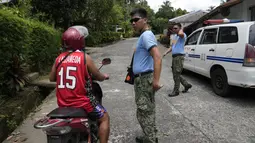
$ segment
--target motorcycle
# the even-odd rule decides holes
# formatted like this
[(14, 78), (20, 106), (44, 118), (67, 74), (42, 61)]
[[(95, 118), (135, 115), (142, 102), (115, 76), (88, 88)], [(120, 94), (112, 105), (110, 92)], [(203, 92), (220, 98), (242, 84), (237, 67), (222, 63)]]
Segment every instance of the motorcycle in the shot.
[[(99, 140), (98, 133), (98, 126), (99, 128), (97, 121), (93, 121), (89, 119), (87, 114), (85, 110), (81, 108), (67, 107), (63, 107), (61, 108), (57, 108), (52, 111), (48, 114), (42, 119), (38, 120), (34, 125), (34, 128), (38, 129), (42, 129), (47, 136), (47, 143), (95, 143)], [(102, 99), (103, 95), (102, 90), (100, 86), (95, 80), (92, 75), (92, 90), (93, 94), (98, 102), (102, 105)], [(111, 63), (111, 59), (110, 58), (107, 58), (103, 59), (101, 64), (102, 64), (99, 70), (105, 65), (107, 65)]]

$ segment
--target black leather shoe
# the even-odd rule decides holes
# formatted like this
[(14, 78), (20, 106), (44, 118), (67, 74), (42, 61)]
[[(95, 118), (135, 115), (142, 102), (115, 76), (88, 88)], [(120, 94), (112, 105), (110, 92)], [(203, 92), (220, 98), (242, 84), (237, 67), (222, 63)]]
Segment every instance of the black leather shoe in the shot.
[(170, 97), (174, 97), (179, 95), (179, 92), (173, 91), (172, 93), (168, 95)]
[(192, 85), (190, 84), (186, 87), (185, 88), (182, 92), (182, 93), (186, 93), (191, 87), (192, 89)]

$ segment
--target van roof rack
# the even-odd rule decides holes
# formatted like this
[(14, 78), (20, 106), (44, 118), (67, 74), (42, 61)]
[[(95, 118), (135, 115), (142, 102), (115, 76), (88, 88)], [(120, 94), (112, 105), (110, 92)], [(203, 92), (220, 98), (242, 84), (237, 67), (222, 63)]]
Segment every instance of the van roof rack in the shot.
[(234, 19), (230, 19), (224, 18), (226, 19), (213, 19), (205, 20), (204, 22), (204, 26), (215, 25), (222, 24), (233, 23), (237, 23), (244, 22), (244, 20)]

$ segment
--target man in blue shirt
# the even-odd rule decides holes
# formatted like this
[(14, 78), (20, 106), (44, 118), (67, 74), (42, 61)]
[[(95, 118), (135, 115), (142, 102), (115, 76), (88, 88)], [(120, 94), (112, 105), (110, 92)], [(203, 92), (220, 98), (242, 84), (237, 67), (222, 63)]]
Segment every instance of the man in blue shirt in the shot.
[(137, 118), (140, 125), (144, 132), (145, 136), (136, 138), (136, 142), (157, 143), (157, 136), (156, 138), (157, 131), (155, 121), (155, 92), (159, 90), (162, 86), (159, 83), (160, 76), (161, 72), (161, 56), (159, 51), (157, 47), (157, 41), (155, 36), (149, 28), (147, 21), (147, 13), (145, 9), (139, 8), (134, 10), (129, 14), (132, 18), (130, 21), (135, 31), (141, 34), (139, 38), (137, 43), (136, 48), (134, 55), (133, 66), (133, 70), (135, 77), (134, 83), (135, 95), (135, 100), (137, 107)]
[(181, 24), (177, 23), (179, 24), (175, 24), (173, 28), (173, 32), (177, 34), (172, 38), (172, 46), (167, 50), (163, 56), (167, 55), (168, 53), (172, 52), (172, 69), (174, 81), (174, 89), (172, 93), (168, 95), (170, 96), (168, 97), (178, 96), (179, 94), (180, 82), (184, 87), (185, 89), (181, 92), (185, 93), (193, 86), (187, 82), (181, 75), (183, 69), (184, 57), (185, 53), (184, 52), (184, 47), (187, 36), (186, 35), (181, 28)]

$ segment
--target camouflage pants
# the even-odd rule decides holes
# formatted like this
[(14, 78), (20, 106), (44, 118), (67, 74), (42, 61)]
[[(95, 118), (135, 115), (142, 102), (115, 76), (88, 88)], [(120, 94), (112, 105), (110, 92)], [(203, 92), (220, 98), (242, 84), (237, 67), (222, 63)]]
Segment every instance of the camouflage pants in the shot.
[(137, 118), (140, 125), (145, 135), (146, 141), (144, 142), (149, 143), (156, 143), (156, 136), (157, 132), (155, 120), (156, 119), (155, 114), (155, 92), (154, 92), (152, 83), (153, 81), (153, 75), (152, 73), (139, 77), (135, 78), (134, 88), (135, 90), (135, 100), (137, 107)]
[(185, 87), (187, 87), (189, 84), (181, 75), (183, 69), (184, 57), (185, 56), (175, 56), (177, 57), (173, 57), (172, 60), (172, 68), (174, 83), (174, 92), (179, 92), (180, 84), (180, 83)]

